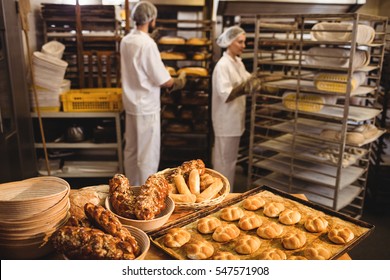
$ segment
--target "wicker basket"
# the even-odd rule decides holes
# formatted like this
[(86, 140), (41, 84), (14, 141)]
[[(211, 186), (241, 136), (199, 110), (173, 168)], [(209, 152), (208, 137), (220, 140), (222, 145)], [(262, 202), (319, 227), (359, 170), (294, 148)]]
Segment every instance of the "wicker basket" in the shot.
[[(212, 169), (206, 168), (205, 172), (209, 174), (214, 177), (220, 178), (221, 179), (223, 183), (223, 187), (219, 193), (219, 196), (216, 197), (210, 200), (196, 203), (182, 202), (175, 202), (175, 212), (204, 209), (203, 208), (216, 205), (222, 202), (230, 192), (230, 184), (227, 178), (220, 173)], [(173, 171), (177, 168), (168, 168), (157, 173), (165, 176), (168, 176), (173, 173)]]

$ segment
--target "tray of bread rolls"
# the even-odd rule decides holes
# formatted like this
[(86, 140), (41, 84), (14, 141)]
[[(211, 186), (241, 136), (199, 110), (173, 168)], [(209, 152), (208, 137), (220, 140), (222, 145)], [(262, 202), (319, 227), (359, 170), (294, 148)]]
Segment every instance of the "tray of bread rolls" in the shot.
[(223, 260), (236, 259), (247, 260), (260, 259), (269, 260), (306, 259), (315, 260), (336, 259), (349, 251), (363, 240), (374, 230), (374, 226), (364, 222), (322, 206), (267, 186), (260, 186), (221, 203), (217, 206), (204, 209), (183, 217), (149, 234), (151, 241), (159, 248), (174, 258), (182, 260), (197, 259)]

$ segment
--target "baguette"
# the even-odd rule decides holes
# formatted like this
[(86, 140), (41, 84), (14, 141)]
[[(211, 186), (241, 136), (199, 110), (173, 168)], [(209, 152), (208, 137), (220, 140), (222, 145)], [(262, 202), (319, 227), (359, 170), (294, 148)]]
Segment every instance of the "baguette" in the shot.
[(223, 183), (221, 179), (218, 178), (207, 188), (201, 193), (198, 196), (197, 194), (196, 202), (200, 202), (209, 200), (213, 198), (222, 188), (223, 187)]
[(189, 175), (188, 182), (188, 184), (189, 188), (192, 194), (199, 194), (200, 192), (200, 178), (199, 174), (198, 169), (192, 169)]
[(179, 194), (186, 194), (190, 195), (191, 193), (190, 189), (188, 187), (183, 176), (184, 175), (179, 174), (174, 177), (174, 182)]
[(169, 196), (171, 197), (174, 202), (187, 202), (194, 203), (196, 200), (196, 195), (194, 194), (175, 194), (171, 193)]

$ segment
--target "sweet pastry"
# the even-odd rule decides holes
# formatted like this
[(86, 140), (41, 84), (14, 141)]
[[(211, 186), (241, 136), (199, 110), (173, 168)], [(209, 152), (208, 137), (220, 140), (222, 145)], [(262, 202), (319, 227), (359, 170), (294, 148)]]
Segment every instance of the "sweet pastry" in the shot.
[(195, 240), (186, 244), (185, 247), (186, 254), (189, 259), (197, 260), (201, 260), (206, 259), (212, 256), (214, 252), (214, 248), (212, 244), (209, 242), (205, 240)]
[(167, 233), (164, 238), (164, 245), (171, 248), (177, 248), (182, 246), (188, 242), (191, 238), (191, 233), (186, 230), (182, 228), (171, 228)]
[(264, 251), (259, 255), (259, 259), (264, 260), (286, 260), (287, 258), (286, 254), (283, 251), (279, 249), (273, 248), (269, 249), (267, 249)]
[(232, 224), (224, 224), (216, 228), (212, 236), (213, 239), (218, 242), (227, 242), (238, 237), (240, 234), (240, 230), (236, 225)]
[(220, 217), (222, 219), (226, 221), (234, 221), (239, 219), (245, 215), (244, 211), (239, 207), (234, 206), (230, 206), (221, 210)]
[(242, 204), (244, 209), (254, 211), (259, 209), (264, 206), (265, 202), (265, 200), (259, 196), (253, 195), (255, 196), (251, 196), (245, 199)]
[(290, 232), (288, 233), (282, 237), (282, 244), (285, 249), (293, 250), (296, 249), (300, 248), (304, 246), (306, 242), (306, 237), (305, 233), (301, 232)]
[(215, 254), (214, 255), (212, 259), (215, 260), (239, 260), (240, 258), (233, 254), (229, 252), (221, 251), (220, 251)]
[(298, 211), (287, 209), (280, 213), (279, 218), (279, 222), (286, 225), (292, 225), (298, 223), (301, 219), (301, 215)]
[(238, 223), (238, 227), (242, 229), (243, 230), (249, 230), (257, 228), (261, 226), (263, 221), (261, 217), (251, 212), (250, 212), (241, 217)]
[(213, 233), (217, 227), (218, 227), (222, 224), (220, 220), (218, 218), (214, 217), (210, 216), (212, 217), (205, 217), (198, 220), (197, 226), (197, 230), (202, 233), (205, 234)]
[(265, 239), (270, 239), (277, 238), (281, 236), (283, 232), (283, 226), (280, 225), (274, 222), (271, 222), (269, 223), (259, 227), (256, 232), (258, 236), (259, 236)]
[(157, 174), (153, 174), (147, 178), (146, 182), (140, 188), (140, 192), (134, 205), (134, 213), (138, 219), (143, 220), (150, 220), (156, 217), (166, 206), (165, 200), (168, 195), (169, 188), (168, 183), (164, 176)]
[(328, 237), (333, 243), (340, 244), (345, 244), (351, 241), (354, 237), (354, 233), (347, 227), (339, 226), (337, 226), (333, 228), (328, 232)]
[(277, 202), (269, 202), (271, 203), (266, 203), (264, 206), (263, 214), (266, 216), (271, 217), (275, 217), (279, 216), (279, 215), (285, 208), (284, 204)]
[(311, 246), (305, 249), (304, 251), (304, 255), (307, 259), (312, 260), (326, 260), (330, 258), (331, 256), (331, 252), (326, 248), (322, 246), (318, 245), (316, 246)]
[(245, 235), (238, 240), (235, 246), (235, 251), (240, 254), (244, 254), (246, 255), (251, 254), (258, 250), (261, 244), (261, 243), (260, 239), (255, 236), (249, 235)]
[(320, 216), (312, 216), (307, 218), (304, 224), (305, 229), (309, 231), (310, 232), (316, 233), (318, 232), (322, 232), (326, 230), (328, 226), (328, 222), (324, 217)]

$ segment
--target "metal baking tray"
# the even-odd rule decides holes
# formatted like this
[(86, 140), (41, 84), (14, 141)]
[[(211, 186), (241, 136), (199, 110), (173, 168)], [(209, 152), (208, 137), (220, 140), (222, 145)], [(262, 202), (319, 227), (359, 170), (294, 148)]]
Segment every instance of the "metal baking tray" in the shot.
[[(309, 201), (304, 200), (282, 191), (266, 186), (261, 186), (250, 190), (231, 199), (225, 201), (218, 205), (203, 209), (194, 213), (187, 215), (169, 223), (157, 230), (148, 233), (153, 244), (171, 256), (176, 259), (187, 259), (183, 248), (168, 248), (163, 243), (163, 239), (168, 230), (172, 228), (179, 227), (187, 228), (193, 234), (210, 241), (217, 250), (226, 250), (235, 254), (241, 259), (258, 259), (257, 257), (261, 252), (250, 255), (240, 255), (234, 252), (229, 243), (219, 243), (212, 240), (211, 234), (205, 235), (199, 233), (196, 229), (196, 224), (199, 219), (211, 215), (218, 215), (221, 210), (226, 207), (235, 205), (239, 206), (242, 201), (246, 198), (253, 195), (262, 193), (267, 197), (270, 195), (285, 202), (287, 206), (297, 207), (305, 213), (309, 214), (309, 211), (322, 212), (330, 223), (339, 223), (347, 225), (352, 228), (355, 234), (355, 238), (347, 244), (339, 245), (332, 243), (327, 236), (327, 232), (321, 233), (314, 233), (306, 232), (309, 237), (306, 245), (302, 248), (295, 250), (285, 250), (281, 245), (280, 238), (272, 240), (262, 240), (263, 246), (258, 250), (264, 250), (264, 246), (272, 247), (284, 250), (288, 256), (295, 255), (302, 255), (303, 249), (314, 241), (322, 243), (330, 248), (332, 253), (330, 259), (337, 259), (344, 254), (348, 252), (371, 234), (375, 226), (360, 220), (351, 217), (314, 203)], [(303, 219), (300, 223), (289, 227), (293, 227), (299, 230), (305, 231)], [(277, 218), (269, 218), (262, 215), (262, 208), (254, 212), (265, 218), (277, 221)], [(256, 235), (256, 229), (249, 231), (240, 230), (246, 234), (252, 234)], [(238, 221), (232, 222), (237, 224)]]

